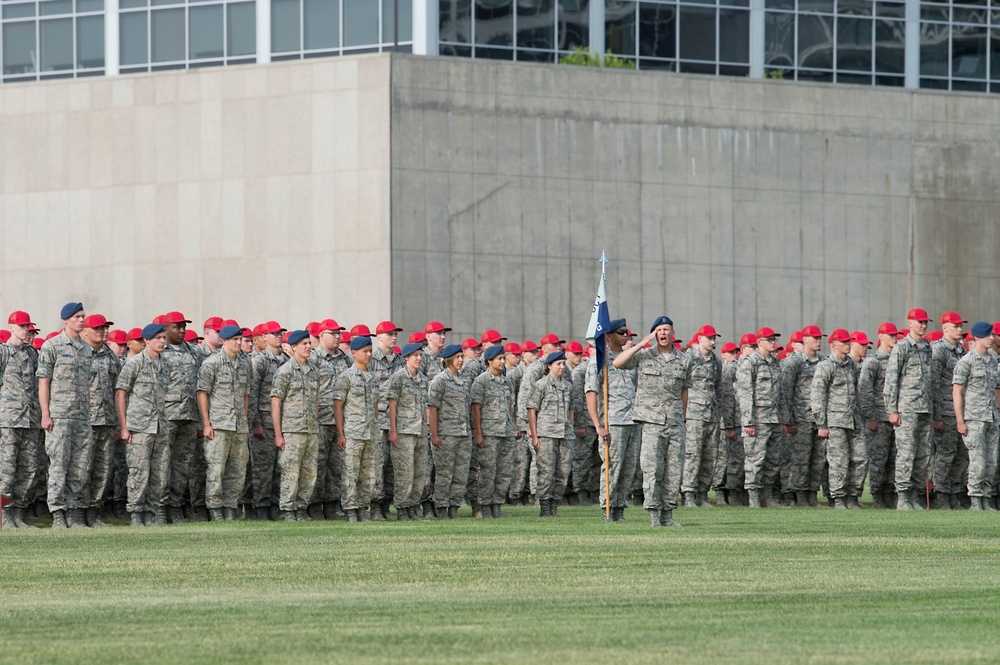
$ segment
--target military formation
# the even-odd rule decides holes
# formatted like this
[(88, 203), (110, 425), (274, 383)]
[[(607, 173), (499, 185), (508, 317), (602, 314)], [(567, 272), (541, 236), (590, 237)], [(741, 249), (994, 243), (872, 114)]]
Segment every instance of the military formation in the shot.
[(780, 344), (781, 335), (767, 326), (720, 347), (715, 327), (703, 324), (684, 347), (667, 315), (656, 318), (642, 339), (616, 318), (603, 338), (604, 367), (600, 370), (592, 347), (548, 333), (538, 341), (513, 342), (492, 329), (458, 344), (448, 343), (450, 328), (434, 320), (400, 344), (402, 329), (389, 321), (346, 329), (331, 318), (289, 331), (273, 320), (248, 328), (213, 315), (197, 335), (181, 312), (168, 312), (141, 328), (118, 330), (101, 314), (87, 314), (81, 302), (62, 307), (63, 328), (43, 339), (26, 311), (11, 312), (0, 345), (0, 492), (4, 529), (33, 529), (37, 518), (51, 518), (54, 529), (103, 527), (111, 517), (138, 527), (210, 520), (455, 520), (466, 503), (476, 518), (501, 518), (504, 504), (537, 504), (541, 518), (557, 518), (560, 504), (599, 505), (601, 519), (622, 523), (627, 507), (642, 505), (653, 527), (677, 527), (675, 508), (719, 505), (819, 507), (858, 509), (866, 477), (874, 508), (997, 511), (1000, 372), (1000, 323), (968, 323), (955, 312), (945, 312), (935, 332), (924, 309), (911, 309), (904, 328), (882, 322), (874, 345), (864, 332), (806, 326)]

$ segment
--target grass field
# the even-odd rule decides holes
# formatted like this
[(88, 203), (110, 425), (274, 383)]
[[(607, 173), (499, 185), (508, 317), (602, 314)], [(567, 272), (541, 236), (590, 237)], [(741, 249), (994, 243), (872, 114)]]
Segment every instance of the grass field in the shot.
[(1000, 513), (859, 511), (718, 508), (677, 510), (683, 529), (648, 529), (643, 510), (629, 509), (627, 524), (602, 524), (595, 508), (563, 507), (557, 520), (539, 520), (533, 508), (507, 508), (505, 520), (349, 524), (341, 522), (195, 524), (162, 528), (1, 532), (2, 578), (0, 582), (0, 662), (9, 663), (607, 663), (952, 663), (1000, 661)]

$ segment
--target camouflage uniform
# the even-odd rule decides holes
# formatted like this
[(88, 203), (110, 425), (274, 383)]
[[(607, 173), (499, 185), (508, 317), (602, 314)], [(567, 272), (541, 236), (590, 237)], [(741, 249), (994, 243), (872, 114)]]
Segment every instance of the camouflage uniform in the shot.
[(383, 352), (379, 344), (374, 344), (371, 361), (368, 368), (376, 377), (379, 383), (379, 411), (377, 420), (380, 433), (377, 452), (379, 456), (377, 462), (376, 483), (373, 492), (372, 500), (377, 502), (386, 499), (392, 499), (394, 488), (394, 467), (391, 460), (390, 445), (388, 438), (389, 429), (388, 412), (388, 386), (390, 377), (405, 365), (403, 358), (392, 350), (387, 354)]
[(200, 424), (196, 396), (199, 365), (203, 358), (187, 341), (177, 345), (166, 344), (160, 358), (167, 369), (169, 376), (166, 395), (167, 435), (170, 452), (170, 467), (168, 491), (166, 505), (179, 508), (188, 501), (189, 487), (197, 434)]
[[(200, 416), (199, 416), (193, 453), (192, 452), (189, 474), (188, 494), (192, 507), (201, 508), (206, 506), (206, 496), (207, 463), (204, 445), (205, 440), (201, 431)], [(201, 363), (212, 355), (222, 352), (220, 348), (213, 351), (204, 343), (193, 347)]]
[(515, 410), (515, 433), (520, 432), (520, 436), (515, 439), (512, 460), (508, 495), (512, 502), (519, 501), (524, 494), (527, 484), (527, 473), (521, 474), (522, 468), (527, 466), (529, 457), (525, 445), (530, 447), (530, 443), (526, 444), (527, 434), (525, 429), (521, 429), (521, 425), (516, 416), (521, 384), (526, 367), (523, 362), (513, 367), (506, 368), (506, 377), (511, 389)]
[[(636, 372), (632, 370), (618, 369), (613, 366), (613, 361), (617, 354), (607, 347), (605, 361), (608, 372), (608, 413), (607, 418), (610, 441), (608, 449), (611, 464), (606, 471), (603, 465), (607, 463), (603, 441), (597, 443), (602, 462), (600, 473), (600, 504), (602, 509), (607, 509), (607, 496), (610, 495), (610, 507), (617, 510), (626, 507), (631, 481), (635, 475), (639, 457), (641, 430), (635, 419), (636, 389)], [(595, 393), (597, 397), (599, 418), (604, 422), (604, 399), (603, 376), (598, 374), (595, 362), (588, 365), (585, 387), (586, 393)], [(610, 493), (605, 482), (606, 475), (610, 485)]]
[[(434, 485), (436, 474), (434, 469), (433, 454), (429, 431), (424, 441), (427, 452), (428, 467), (426, 476), (427, 482), (421, 494), (421, 500), (425, 505), (425, 515), (428, 506), (433, 504)], [(429, 347), (424, 347), (420, 371), (428, 380), (428, 384), (440, 373), (444, 371), (443, 361), (438, 354), (431, 352)]]
[(742, 491), (745, 483), (745, 455), (739, 405), (735, 390), (737, 371), (742, 359), (736, 359), (724, 366), (720, 382), (719, 397), (719, 404), (723, 428), (727, 430), (735, 430), (736, 435), (734, 439), (726, 438), (725, 489), (729, 491)]
[(50, 378), (49, 412), (54, 428), (45, 436), (45, 448), (49, 460), (47, 501), (50, 511), (73, 510), (86, 507), (85, 487), (89, 479), (93, 452), (93, 431), (90, 425), (87, 405), (92, 359), (92, 349), (80, 339), (73, 340), (64, 332), (46, 341), (42, 347), (36, 374), (39, 379)]
[[(516, 498), (523, 496), (526, 492), (536, 496), (537, 480), (536, 452), (528, 436), (522, 436), (520, 443), (515, 445), (514, 468), (512, 474), (512, 484), (511, 495)], [(515, 418), (516, 428), (524, 433), (528, 433), (527, 405), (531, 398), (535, 386), (545, 373), (545, 365), (540, 357), (529, 366), (525, 366), (520, 382), (518, 393), (518, 400), (515, 404)]]
[(970, 497), (981, 497), (988, 498), (996, 495), (995, 479), (998, 466), (998, 447), (1000, 443), (1000, 430), (998, 426), (998, 413), (996, 399), (996, 390), (1000, 385), (1000, 373), (996, 360), (988, 354), (979, 355), (974, 349), (967, 353), (956, 363), (953, 373), (953, 384), (965, 386), (963, 416), (969, 431), (964, 437), (969, 456), (968, 479), (968, 493)]
[(861, 495), (867, 468), (867, 453), (858, 429), (859, 419), (856, 390), (857, 368), (853, 360), (848, 356), (841, 360), (832, 355), (817, 365), (811, 387), (811, 413), (818, 429), (829, 429), (830, 435), (827, 444), (827, 458), (829, 466), (829, 483), (830, 495), (835, 499), (847, 497), (857, 498)]
[(459, 373), (471, 386), (476, 378), (487, 369), (485, 361), (481, 355), (480, 357), (465, 360)]
[(540, 501), (559, 501), (565, 493), (568, 478), (572, 468), (572, 441), (575, 436), (573, 432), (571, 384), (564, 379), (556, 380), (549, 374), (541, 378), (533, 386), (530, 399), (526, 403), (526, 409), (534, 410), (536, 415), (536, 432), (540, 447), (536, 452), (537, 470), (537, 496)]
[(585, 358), (571, 371), (574, 419), (574, 429), (584, 429), (583, 437), (574, 436), (573, 468), (571, 477), (573, 489), (577, 492), (586, 492), (595, 495), (599, 490), (598, 472), (601, 464), (597, 446), (597, 433), (586, 406), (585, 391), (587, 369), (590, 364), (590, 358)]
[(285, 447), (277, 453), (280, 470), (279, 508), (283, 511), (304, 511), (311, 501), (316, 482), (319, 425), (318, 424), (319, 373), (308, 360), (303, 365), (293, 359), (281, 366), (273, 377), (269, 398), (279, 398), (281, 402), (281, 432), (285, 439)]
[(643, 477), (644, 507), (648, 510), (673, 510), (677, 504), (677, 495), (681, 484), (686, 432), (684, 420), (683, 392), (689, 390), (692, 371), (691, 358), (673, 349), (666, 353), (662, 353), (655, 347), (638, 351), (622, 369), (637, 369), (635, 420), (642, 425), (640, 461)]
[(681, 492), (699, 494), (698, 501), (706, 501), (707, 492), (711, 487), (720, 450), (718, 394), (722, 371), (721, 361), (713, 351), (704, 356), (697, 347), (692, 347), (688, 352), (691, 368), (691, 380), (687, 403), (685, 457)]
[(966, 351), (960, 344), (952, 345), (944, 338), (931, 345), (932, 361), (932, 389), (933, 421), (944, 421), (944, 431), (934, 433), (935, 444), (933, 453), (931, 478), (935, 488), (935, 492), (941, 494), (957, 494), (964, 488), (969, 464), (969, 452), (957, 430), (953, 399), (952, 384), (954, 367)]
[(745, 486), (747, 490), (769, 489), (773, 486), (778, 473), (779, 450), (782, 432), (781, 428), (782, 396), (780, 390), (780, 369), (774, 355), (766, 359), (758, 349), (740, 361), (737, 371), (736, 390), (743, 427), (753, 426), (757, 429), (754, 437), (744, 433), (745, 459)]
[(345, 510), (365, 509), (371, 500), (375, 485), (379, 454), (377, 446), (380, 434), (376, 421), (379, 390), (378, 379), (370, 372), (361, 370), (355, 365), (340, 374), (336, 381), (334, 389), (334, 399), (343, 402), (343, 425), (346, 444), (342, 477), (342, 505)]
[(165, 503), (170, 465), (170, 456), (165, 402), (169, 383), (169, 372), (162, 358), (153, 358), (144, 350), (138, 354), (129, 358), (123, 366), (117, 380), (116, 389), (124, 391), (127, 398), (126, 427), (132, 434), (131, 443), (127, 444), (126, 453), (129, 474), (127, 482), (127, 510), (131, 513), (155, 512)]
[(465, 493), (472, 448), (469, 425), (470, 394), (468, 382), (459, 375), (446, 371), (438, 373), (429, 383), (428, 405), (437, 408), (438, 435), (441, 442), (441, 447), (431, 447), (436, 475), (433, 500), (439, 510), (460, 506)]
[(39, 447), (40, 417), (37, 407), (37, 356), (31, 346), (2, 344), (0, 348), (0, 495), (10, 497), (15, 508), (27, 508), (34, 499), (34, 492), (39, 481), (41, 464)]
[(902, 423), (896, 429), (896, 449), (895, 485), (897, 493), (907, 492), (913, 489), (922, 491), (928, 475), (933, 436), (931, 424), (932, 392), (931, 349), (925, 340), (914, 343), (909, 335), (900, 340), (892, 350), (886, 368), (883, 395), (887, 414), (899, 413)]
[(263, 427), (263, 437), (251, 436), (249, 450), (251, 468), (252, 504), (255, 508), (266, 507), (276, 504), (278, 500), (275, 485), (279, 483), (278, 456), (274, 440), (274, 429), (271, 415), (270, 398), (274, 377), (279, 369), (289, 361), (289, 357), (280, 352), (276, 355), (267, 350), (256, 355), (252, 360), (253, 373), (251, 377), (250, 408), (251, 428)]
[(510, 484), (515, 442), (513, 415), (514, 402), (511, 387), (505, 375), (495, 376), (488, 370), (479, 374), (473, 382), (471, 389), (471, 403), (480, 405), (480, 425), (483, 438), (483, 447), (472, 450), (478, 475), (474, 493), (469, 497), (485, 506), (504, 504)]
[(250, 370), (247, 362), (240, 357), (230, 360), (223, 350), (210, 355), (202, 364), (199, 373), (197, 391), (207, 393), (209, 405), (209, 420), (214, 432), (214, 439), (204, 439), (204, 446), (206, 465), (206, 506), (211, 510), (223, 508), (235, 510), (244, 486), (249, 453), (247, 441), (248, 429), (247, 401), (250, 390)]
[[(896, 454), (893, 427), (888, 421), (883, 392), (885, 379), (885, 371), (890, 355), (879, 348), (875, 353), (868, 354), (859, 372), (858, 389), (858, 400), (861, 417), (865, 424), (865, 436), (869, 466), (869, 483), (870, 491), (873, 496), (892, 493)], [(867, 428), (867, 423), (874, 420), (878, 428), (873, 432)]]
[(797, 432), (784, 438), (780, 472), (782, 492), (809, 492), (814, 494), (819, 490), (826, 462), (826, 442), (818, 437), (818, 427), (811, 408), (811, 388), (815, 373), (822, 358), (818, 355), (810, 358), (802, 350), (787, 357), (781, 368), (781, 382), (783, 410), (781, 417), (782, 423), (796, 427)]
[(428, 395), (428, 381), (422, 373), (411, 374), (407, 367), (403, 366), (390, 377), (386, 392), (386, 400), (396, 400), (396, 430), (399, 440), (390, 450), (394, 475), (394, 492), (393, 501), (398, 511), (416, 507), (420, 502), (429, 471), (428, 454), (426, 443), (425, 413)]
[(100, 508), (110, 490), (111, 474), (113, 462), (115, 434), (118, 429), (118, 424), (114, 399), (114, 393), (120, 368), (119, 359), (105, 343), (98, 351), (93, 351), (89, 393), (89, 415), (94, 438), (91, 471), (84, 494), (87, 508)]
[[(332, 355), (320, 346), (312, 351), (310, 358), (319, 373), (319, 407), (318, 418), (319, 428), (317, 452), (317, 476), (313, 502), (333, 503), (341, 501), (342, 492), (341, 485), (343, 472), (344, 452), (337, 444), (337, 433), (333, 405), (336, 379), (343, 372), (353, 367), (353, 360), (338, 348)], [(334, 507), (329, 505), (327, 512), (332, 511)], [(331, 512), (326, 518), (333, 517)]]

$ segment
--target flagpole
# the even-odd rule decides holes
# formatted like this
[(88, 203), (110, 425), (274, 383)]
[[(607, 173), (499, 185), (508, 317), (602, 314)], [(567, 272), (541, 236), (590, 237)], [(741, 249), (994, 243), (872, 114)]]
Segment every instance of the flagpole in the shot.
[(604, 353), (605, 361), (603, 369), (603, 396), (604, 401), (603, 420), (606, 433), (603, 439), (604, 446), (605, 496), (605, 504), (606, 518), (610, 518), (611, 509), (610, 482), (610, 445), (609, 412), (608, 377), (608, 368), (606, 350), (606, 337), (602, 337), (602, 345), (604, 345)]

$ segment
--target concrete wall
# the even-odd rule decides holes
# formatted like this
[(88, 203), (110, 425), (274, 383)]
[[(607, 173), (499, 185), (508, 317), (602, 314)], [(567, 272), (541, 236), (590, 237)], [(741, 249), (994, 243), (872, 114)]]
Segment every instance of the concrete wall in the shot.
[(996, 158), (1000, 151), (1000, 98), (950, 94), (430, 58), (396, 57), (392, 73), (393, 316), (408, 330), (436, 318), (447, 322), (463, 337), (493, 326), (517, 340), (550, 332), (583, 338), (596, 288), (602, 248), (608, 254), (608, 298), (614, 315), (627, 315), (632, 329), (645, 330), (656, 315), (668, 313), (686, 338), (702, 323), (712, 322), (727, 340), (766, 324), (786, 334), (808, 323), (869, 331), (885, 318), (901, 323), (909, 306), (925, 306), (933, 317), (954, 308), (968, 318), (1000, 319), (995, 283), (1000, 236), (996, 229), (1000, 187)]
[[(59, 326), (58, 311), (67, 300), (82, 300), (89, 312), (102, 312), (122, 326), (142, 325), (159, 313), (178, 308), (199, 324), (209, 315), (232, 317), (248, 325), (273, 317), (288, 326), (302, 326), (311, 319), (333, 316), (349, 321), (378, 321), (389, 309), (389, 59), (382, 55), (280, 64), (0, 86), (0, 145), (4, 146), (0, 192), (0, 312), (26, 308), (45, 332)], [(361, 285), (364, 296), (343, 296)]]

